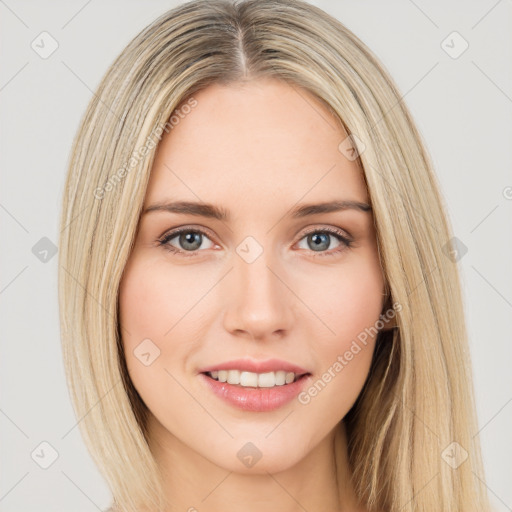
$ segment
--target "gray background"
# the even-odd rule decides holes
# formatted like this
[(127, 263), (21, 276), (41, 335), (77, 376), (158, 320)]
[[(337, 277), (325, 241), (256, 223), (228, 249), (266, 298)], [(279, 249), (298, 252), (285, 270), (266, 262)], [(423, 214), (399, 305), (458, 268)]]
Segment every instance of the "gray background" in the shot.
[[(2, 334), (0, 422), (1, 456), (0, 510), (7, 512), (71, 510), (76, 512), (106, 509), (111, 494), (83, 444), (66, 387), (60, 346), (57, 300), (57, 257), (48, 253), (46, 263), (35, 255), (32, 247), (58, 241), (60, 202), (71, 143), (80, 119), (103, 73), (129, 40), (164, 11), (180, 3), (173, 1), (0, 1), (1, 74), (0, 79), (1, 165), (0, 218), (4, 243), (1, 258), (0, 290)], [(491, 498), (496, 511), (512, 510), (512, 440), (512, 383), (510, 334), (512, 330), (512, 221), (511, 127), (512, 95), (512, 2), (489, 0), (466, 2), (429, 1), (312, 1), (344, 23), (374, 51), (397, 82), (432, 155), (456, 237), (468, 248), (457, 264), (462, 274), (474, 370), (480, 435)], [(56, 51), (44, 60), (30, 45), (45, 30), (59, 43)], [(455, 30), (470, 44), (467, 50), (456, 58), (447, 54), (441, 43)], [(39, 446), (46, 440), (59, 455), (47, 470), (38, 465), (51, 462), (51, 449)], [(453, 55), (463, 47), (453, 35), (447, 41)]]

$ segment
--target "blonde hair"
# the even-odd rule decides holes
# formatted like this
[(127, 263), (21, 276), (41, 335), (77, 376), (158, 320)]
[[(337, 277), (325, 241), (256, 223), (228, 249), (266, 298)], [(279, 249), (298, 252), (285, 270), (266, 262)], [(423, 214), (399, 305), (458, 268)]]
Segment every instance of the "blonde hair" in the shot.
[[(356, 403), (344, 418), (347, 427), (349, 456), (357, 495), (370, 512), (489, 511), (478, 439), (471, 366), (457, 265), (446, 255), (451, 232), (431, 162), (421, 138), (395, 84), (368, 48), (342, 24), (320, 9), (299, 0), (193, 1), (169, 10), (136, 36), (110, 66), (90, 103), (74, 140), (63, 198), (60, 245), (59, 298), (64, 361), (72, 399), (83, 437), (93, 458), (110, 486), (116, 508), (131, 512), (145, 506), (164, 511), (163, 482), (148, 443), (146, 420), (148, 411), (129, 378), (125, 362), (118, 319), (118, 288), (134, 241), (157, 142), (164, 130), (168, 133), (187, 109), (194, 108), (194, 94), (213, 83), (228, 84), (270, 77), (311, 92), (335, 115), (348, 133), (365, 146), (359, 157), (373, 210), (379, 250), (390, 302), (402, 305), (396, 316), (397, 328), (379, 334), (369, 377)], [(459, 458), (469, 457), (457, 467), (447, 461), (446, 448)]]

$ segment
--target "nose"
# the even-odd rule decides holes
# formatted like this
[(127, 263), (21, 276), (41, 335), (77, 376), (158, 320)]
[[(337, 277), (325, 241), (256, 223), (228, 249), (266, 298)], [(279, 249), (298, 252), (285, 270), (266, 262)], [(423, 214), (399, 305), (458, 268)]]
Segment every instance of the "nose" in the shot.
[(255, 261), (249, 263), (237, 255), (234, 259), (234, 267), (225, 280), (226, 293), (229, 298), (224, 315), (224, 328), (233, 335), (261, 341), (274, 339), (285, 336), (290, 330), (295, 321), (296, 297), (288, 285), (285, 273), (275, 260), (271, 260), (268, 253), (264, 251)]

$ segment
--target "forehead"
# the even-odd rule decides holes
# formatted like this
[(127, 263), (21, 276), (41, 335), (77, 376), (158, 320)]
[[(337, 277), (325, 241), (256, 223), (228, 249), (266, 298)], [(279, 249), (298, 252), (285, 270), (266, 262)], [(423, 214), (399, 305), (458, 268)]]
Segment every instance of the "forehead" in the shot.
[(214, 84), (194, 95), (197, 105), (180, 116), (179, 120), (163, 137), (158, 147), (146, 195), (145, 205), (166, 199), (199, 200), (207, 202), (231, 203), (242, 202), (239, 206), (257, 206), (273, 202), (290, 204), (303, 198), (308, 201), (347, 198), (367, 201), (366, 187), (361, 170), (357, 163), (348, 159), (338, 148), (347, 135), (337, 119), (311, 94), (303, 89), (275, 80), (266, 79), (242, 84), (224, 85)]

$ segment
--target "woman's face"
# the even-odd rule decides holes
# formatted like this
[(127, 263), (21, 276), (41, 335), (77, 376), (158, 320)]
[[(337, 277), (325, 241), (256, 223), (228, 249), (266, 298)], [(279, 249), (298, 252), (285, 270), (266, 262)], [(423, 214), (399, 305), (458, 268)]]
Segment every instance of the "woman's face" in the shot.
[(363, 175), (347, 148), (346, 135), (329, 113), (311, 94), (280, 82), (267, 80), (229, 86), (213, 85), (194, 96), (198, 103), (163, 137), (154, 162), (135, 244), (123, 275), (120, 292), (120, 316), (127, 367), (133, 384), (150, 411), (150, 434), (161, 449), (192, 454), (231, 471), (276, 472), (293, 466), (326, 441), (358, 397), (369, 371), (375, 340), (367, 331), (378, 321), (384, 302), (384, 281), (378, 255), (372, 212), (352, 207), (342, 209), (311, 207), (334, 202), (369, 203)]

